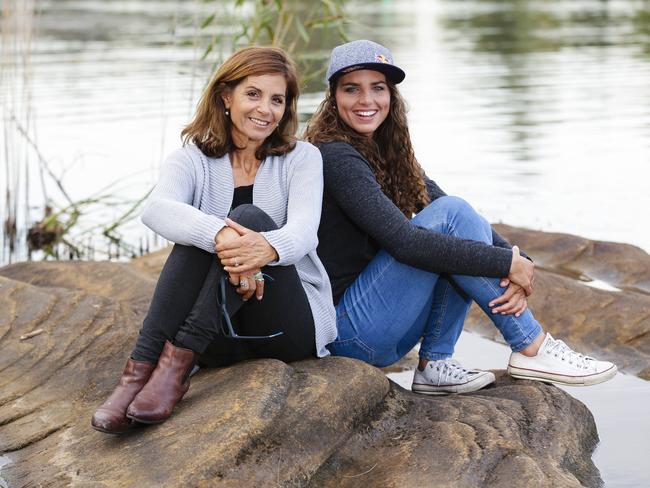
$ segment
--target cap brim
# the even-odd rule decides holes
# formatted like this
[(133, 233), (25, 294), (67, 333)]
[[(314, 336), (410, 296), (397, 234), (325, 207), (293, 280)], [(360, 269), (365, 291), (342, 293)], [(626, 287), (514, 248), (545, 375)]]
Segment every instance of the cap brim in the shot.
[(386, 75), (386, 76), (392, 83), (397, 84), (403, 81), (406, 75), (403, 70), (393, 65), (385, 63), (360, 63), (343, 68), (332, 74), (328, 81), (332, 82), (344, 74), (363, 69), (368, 69), (378, 71)]

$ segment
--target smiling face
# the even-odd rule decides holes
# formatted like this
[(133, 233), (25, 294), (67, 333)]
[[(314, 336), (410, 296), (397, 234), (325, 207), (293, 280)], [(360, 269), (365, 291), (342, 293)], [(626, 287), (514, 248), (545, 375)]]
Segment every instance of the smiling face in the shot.
[(274, 131), (284, 115), (286, 104), (287, 83), (283, 74), (265, 74), (265, 75), (245, 77), (237, 86), (222, 95), (225, 107), (230, 111), (231, 127), (231, 135), (236, 145), (240, 147), (258, 147)]
[(390, 94), (385, 75), (377, 71), (371, 70), (357, 70), (340, 77), (337, 82), (335, 96), (338, 113), (342, 120), (355, 131), (368, 137), (372, 137), (376, 129), (381, 125), (388, 115), (390, 106)]

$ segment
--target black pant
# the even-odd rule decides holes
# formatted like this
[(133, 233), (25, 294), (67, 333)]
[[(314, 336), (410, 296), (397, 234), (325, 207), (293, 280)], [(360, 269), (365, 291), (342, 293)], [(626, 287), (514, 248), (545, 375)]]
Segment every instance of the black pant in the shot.
[[(288, 362), (315, 356), (315, 330), (310, 305), (294, 266), (266, 266), (262, 271), (273, 279), (265, 282), (264, 297), (260, 302), (254, 296), (245, 303), (232, 285), (226, 284), (227, 311), (238, 335), (269, 335), (282, 330), (283, 335), (270, 339), (244, 340), (225, 337), (221, 332), (221, 310), (217, 302), (219, 281), (225, 273), (216, 255), (191, 246), (184, 246), (176, 244), (167, 260), (159, 278), (151, 304), (131, 357), (136, 360), (156, 363), (166, 340), (191, 349), (201, 355), (200, 361), (206, 365), (223, 366), (246, 359), (263, 357), (279, 359)], [(260, 232), (277, 229), (276, 223), (265, 213), (251, 204), (235, 208), (228, 217), (244, 226)]]

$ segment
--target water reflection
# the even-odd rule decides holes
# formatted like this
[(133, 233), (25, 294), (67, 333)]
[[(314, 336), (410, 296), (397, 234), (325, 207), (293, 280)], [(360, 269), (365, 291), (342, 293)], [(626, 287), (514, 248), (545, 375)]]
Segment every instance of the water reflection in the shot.
[[(574, 2), (549, 2), (457, 0), (349, 1), (349, 11), (354, 22), (347, 27), (350, 38), (369, 37), (389, 45), (408, 74), (402, 90), (411, 107), (410, 120), (417, 153), (426, 170), (449, 192), (463, 195), (491, 219), (529, 227), (578, 233), (595, 238), (632, 242), (650, 250), (650, 231), (639, 227), (630, 208), (650, 207), (650, 186), (646, 180), (650, 151), (649, 27), (650, 2), (581, 0)], [(40, 1), (29, 60), (31, 75), (25, 99), (29, 99), (38, 145), (57, 174), (65, 174), (66, 187), (75, 199), (92, 194), (107, 182), (122, 178), (124, 195), (135, 199), (153, 184), (161, 157), (178, 145), (178, 131), (188, 119), (212, 64), (197, 62), (202, 50), (191, 45), (194, 38), (206, 39), (212, 34), (197, 29), (206, 11), (205, 3), (168, 0), (94, 1)], [(323, 83), (311, 83), (300, 105), (303, 121), (320, 99)], [(20, 62), (3, 55), (3, 93), (18, 86), (21, 74), (17, 72), (8, 86), (7, 68)], [(38, 191), (22, 200), (37, 208), (42, 198)], [(126, 237), (143, 235), (143, 228), (135, 223)], [(36, 216), (19, 218), (23, 224)]]
[(559, 50), (573, 47), (625, 45), (636, 45), (646, 49), (648, 40), (648, 18), (650, 7), (649, 1), (634, 2), (599, 0), (589, 0), (566, 2), (560, 0), (540, 2), (528, 2), (524, 0), (482, 1), (442, 0), (453, 6), (441, 20), (448, 29), (460, 32), (469, 37), (475, 50), (483, 52), (496, 52), (502, 54), (527, 53)]
[[(491, 218), (530, 227), (583, 234), (593, 238), (632, 242), (650, 250), (650, 233), (638, 228), (629, 207), (644, 208), (650, 205), (650, 185), (647, 180), (649, 107), (648, 103), (650, 64), (638, 56), (649, 39), (634, 26), (648, 11), (648, 3), (591, 1), (567, 2), (475, 1), (447, 1), (433, 2), (401, 3), (374, 3), (383, 13), (362, 18), (372, 24), (392, 13), (393, 21), (386, 33), (383, 25), (379, 35), (387, 37), (407, 69), (407, 79), (402, 89), (411, 103), (412, 130), (422, 164), (449, 191), (465, 196)], [(355, 34), (368, 34), (368, 30), (359, 29)]]

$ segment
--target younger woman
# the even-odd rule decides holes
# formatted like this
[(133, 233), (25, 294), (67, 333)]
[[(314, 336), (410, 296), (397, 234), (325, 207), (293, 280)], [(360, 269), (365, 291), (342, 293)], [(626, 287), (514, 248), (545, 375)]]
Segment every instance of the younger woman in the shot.
[(439, 394), (474, 391), (494, 381), (494, 374), (465, 368), (451, 358), (472, 300), (476, 302), (495, 324), (512, 349), (507, 371), (514, 377), (576, 385), (596, 384), (616, 375), (616, 365), (579, 354), (544, 331), (527, 308), (526, 298), (533, 289), (533, 263), (491, 229), (487, 221), (462, 199), (448, 196), (424, 174), (414, 155), (408, 129), (404, 103), (396, 87), (406, 75), (395, 63), (388, 48), (364, 39), (334, 48), (327, 74), (330, 90), (307, 126), (305, 138), (319, 147), (323, 156), (325, 187), (318, 251), (331, 280), (337, 315), (338, 338), (327, 347), (333, 354), (358, 358), (380, 367), (398, 361), (421, 340), (419, 365), (415, 372), (412, 389), (418, 393)]

